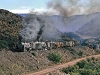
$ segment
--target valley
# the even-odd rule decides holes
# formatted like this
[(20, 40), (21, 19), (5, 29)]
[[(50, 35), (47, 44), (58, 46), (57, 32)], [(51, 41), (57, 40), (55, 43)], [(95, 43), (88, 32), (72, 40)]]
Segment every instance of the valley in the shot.
[[(20, 14), (14, 14), (6, 10), (2, 9), (0, 9), (0, 53), (0, 75), (27, 75), (27, 74), (31, 75), (30, 73), (37, 75), (41, 75), (41, 73), (47, 73), (47, 75), (56, 75), (55, 72), (59, 72), (62, 74), (63, 74), (61, 70), (59, 70), (58, 69), (66, 68), (69, 64), (73, 65), (81, 60), (92, 57), (99, 57), (100, 49), (100, 38), (99, 34), (100, 28), (99, 22), (100, 17), (100, 13), (93, 13), (86, 15), (76, 15), (68, 17), (66, 17), (58, 15), (54, 15), (50, 16), (30, 14), (24, 14), (20, 16)], [(30, 48), (24, 51), (22, 43), (29, 43), (29, 44), (33, 42), (47, 42), (48, 40), (49, 44), (51, 42), (55, 42), (57, 46), (56, 48), (46, 49), (48, 48), (42, 49), (37, 49), (39, 48), (29, 50)], [(57, 43), (62, 42), (60, 43), (67, 42), (71, 42), (69, 41), (74, 41), (75, 44), (71, 46), (66, 46), (58, 47)], [(24, 16), (24, 17), (21, 16), (25, 15)], [(57, 70), (57, 71), (54, 70), (57, 69)]]

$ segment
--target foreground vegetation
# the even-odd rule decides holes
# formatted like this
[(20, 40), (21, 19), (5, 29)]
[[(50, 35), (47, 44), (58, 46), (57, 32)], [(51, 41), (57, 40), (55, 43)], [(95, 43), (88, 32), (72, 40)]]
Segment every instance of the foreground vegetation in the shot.
[(68, 68), (63, 68), (65, 69), (61, 70), (67, 74), (69, 73), (71, 75), (100, 75), (100, 58), (95, 59), (95, 58), (92, 57), (91, 59), (83, 60), (82, 61), (77, 63), (77, 64), (73, 66), (69, 66)]
[(0, 40), (0, 49), (7, 48), (8, 48), (8, 42), (5, 40)]
[(62, 56), (59, 54), (52, 52), (54, 53), (51, 53), (48, 57), (49, 60), (55, 62), (53, 63), (57, 63), (61, 62)]

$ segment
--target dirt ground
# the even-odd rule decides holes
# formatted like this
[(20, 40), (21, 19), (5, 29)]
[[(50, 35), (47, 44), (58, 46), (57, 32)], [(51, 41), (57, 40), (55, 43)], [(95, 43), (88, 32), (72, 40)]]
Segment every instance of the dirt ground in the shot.
[(77, 58), (80, 58), (79, 53), (81, 51), (83, 52), (83, 56), (87, 56), (97, 54), (97, 52), (87, 47), (77, 46), (79, 47), (75, 46), (77, 47), (67, 48), (61, 48), (49, 50), (41, 51), (43, 50), (36, 50), (29, 52), (13, 52), (5, 50), (0, 51), (0, 75), (26, 75), (28, 73), (39, 71), (43, 69), (50, 68), (52, 66), (57, 65), (55, 64), (51, 61), (49, 61), (47, 57), (50, 53), (54, 52), (60, 54), (62, 57), (62, 62), (57, 64), (62, 64), (70, 61)]

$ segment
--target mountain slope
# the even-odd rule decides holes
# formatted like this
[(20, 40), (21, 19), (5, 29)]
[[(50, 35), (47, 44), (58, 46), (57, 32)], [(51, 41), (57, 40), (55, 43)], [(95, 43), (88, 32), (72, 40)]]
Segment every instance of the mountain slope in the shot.
[[(100, 16), (100, 13), (99, 12), (93, 13), (86, 15), (76, 15), (68, 17), (65, 17), (57, 15), (50, 16), (42, 15), (38, 15), (36, 16), (42, 18), (43, 21), (44, 19), (46, 23), (51, 23), (51, 25), (55, 26), (57, 29), (63, 32), (75, 32), (76, 31), (87, 23), (96, 18)], [(22, 16), (22, 17), (28, 15), (26, 14), (18, 14)]]
[(18, 14), (14, 14), (6, 10), (2, 9), (0, 9), (0, 40), (6, 40), (8, 42), (9, 46), (14, 48), (18, 43), (19, 41), (19, 32), (21, 28), (21, 22), (22, 20), (21, 16), (16, 15)]
[(96, 38), (100, 37), (100, 14), (97, 14), (97, 18), (96, 16), (95, 18), (88, 22), (83, 26), (76, 31), (77, 33), (83, 36), (85, 36), (96, 37)]
[(73, 32), (69, 32), (64, 34), (66, 34), (66, 35), (75, 39), (76, 40), (84, 40), (81, 38), (82, 37), (77, 34)]
[[(22, 29), (23, 32), (25, 30), (26, 33), (22, 34), (24, 35), (28, 35), (28, 37), (25, 38), (28, 38), (29, 40), (30, 37), (30, 41), (31, 40), (33, 39), (31, 37), (32, 37), (36, 36), (38, 35), (35, 35), (33, 36), (34, 32), (29, 38), (30, 31), (31, 29), (32, 31), (34, 30), (30, 27), (28, 27), (30, 25), (29, 24), (32, 25), (31, 22), (32, 24), (33, 22), (34, 26), (33, 27), (37, 27), (36, 28), (38, 27), (36, 25), (37, 24), (40, 26), (40, 30), (42, 25), (46, 26), (44, 28), (46, 29), (43, 29), (44, 32), (42, 36), (44, 38), (46, 36), (44, 35), (48, 33), (48, 35), (46, 35), (47, 36), (51, 35), (50, 38), (53, 38), (51, 37), (56, 35), (53, 35), (54, 33), (57, 34), (60, 32), (62, 33), (75, 32), (81, 35), (82, 38), (87, 38), (96, 37), (100, 37), (99, 35), (100, 33), (99, 34), (100, 28), (99, 29), (100, 25), (99, 27), (100, 12), (95, 12), (97, 13), (93, 13), (86, 15), (77, 15), (69, 17), (65, 17), (57, 15), (50, 16), (42, 15), (35, 15), (35, 17), (32, 17), (32, 13), (30, 17), (27, 18), (30, 19), (30, 23), (26, 25), (28, 25), (26, 28), (24, 25), (25, 28), (24, 30)], [(35, 24), (34, 19), (35, 20), (38, 22), (38, 23)], [(29, 29), (27, 28), (31, 28), (30, 30), (28, 30)], [(24, 36), (22, 37), (24, 38), (26, 37)], [(39, 27), (38, 30), (39, 32)], [(47, 32), (49, 31), (50, 33)], [(34, 29), (35, 30), (35, 28)]]

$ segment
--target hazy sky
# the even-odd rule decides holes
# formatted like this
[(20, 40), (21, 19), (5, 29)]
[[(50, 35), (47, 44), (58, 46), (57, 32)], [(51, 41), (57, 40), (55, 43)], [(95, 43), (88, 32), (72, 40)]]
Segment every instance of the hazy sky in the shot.
[[(61, 13), (65, 14), (63, 13), (67, 14), (65, 13), (72, 15), (78, 14), (82, 14), (86, 13), (87, 15), (87, 13), (100, 12), (100, 0), (5, 0), (0, 0), (0, 9), (5, 9), (10, 11), (14, 13), (26, 13), (31, 12), (29, 11), (33, 9), (38, 12), (41, 11), (41, 12), (44, 11), (48, 11), (50, 10), (46, 10), (46, 8), (47, 3), (49, 3), (49, 8), (47, 8), (47, 9), (54, 9), (50, 11), (54, 11), (55, 10), (60, 13)], [(59, 3), (61, 1), (60, 5)]]
[(42, 10), (46, 8), (46, 3), (50, 0), (0, 0), (0, 9), (6, 9), (11, 11), (15, 13), (22, 13), (25, 12), (23, 13), (27, 12), (26, 13), (30, 10), (33, 9)]

